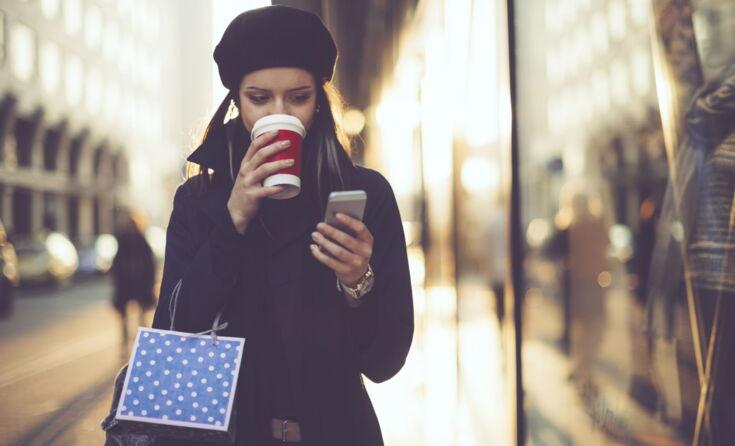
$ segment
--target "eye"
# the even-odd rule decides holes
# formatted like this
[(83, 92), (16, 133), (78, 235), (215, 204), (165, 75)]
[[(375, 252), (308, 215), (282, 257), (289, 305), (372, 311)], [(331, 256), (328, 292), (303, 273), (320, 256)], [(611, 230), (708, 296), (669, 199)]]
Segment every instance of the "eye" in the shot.
[(263, 104), (268, 101), (268, 97), (264, 95), (262, 95), (251, 94), (247, 96), (250, 101), (255, 104)]
[(311, 96), (307, 93), (308, 94), (301, 94), (295, 95), (291, 97), (291, 101), (295, 103), (304, 103), (308, 101), (310, 97)]

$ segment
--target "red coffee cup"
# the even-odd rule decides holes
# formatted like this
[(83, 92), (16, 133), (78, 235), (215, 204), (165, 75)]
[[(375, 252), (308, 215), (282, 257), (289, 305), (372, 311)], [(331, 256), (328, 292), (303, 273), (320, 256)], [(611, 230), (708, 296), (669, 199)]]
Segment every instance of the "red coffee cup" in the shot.
[(266, 178), (263, 182), (263, 187), (282, 186), (284, 190), (270, 198), (281, 199), (295, 198), (300, 192), (301, 184), (300, 176), (301, 172), (301, 147), (306, 131), (299, 119), (291, 115), (279, 114), (273, 114), (261, 118), (254, 123), (251, 135), (253, 140), (262, 134), (278, 130), (278, 136), (268, 144), (286, 140), (291, 142), (290, 147), (268, 158), (265, 162), (270, 162), (287, 159), (295, 160), (294, 164)]

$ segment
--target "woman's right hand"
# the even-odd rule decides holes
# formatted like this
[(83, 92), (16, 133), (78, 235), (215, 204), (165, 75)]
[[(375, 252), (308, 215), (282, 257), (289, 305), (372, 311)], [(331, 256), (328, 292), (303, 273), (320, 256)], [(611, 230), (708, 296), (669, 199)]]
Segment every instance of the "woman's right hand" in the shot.
[(240, 234), (244, 234), (249, 223), (256, 214), (262, 198), (269, 197), (282, 191), (283, 187), (279, 186), (263, 187), (261, 183), (267, 177), (293, 164), (293, 160), (283, 160), (265, 163), (267, 158), (289, 147), (290, 143), (286, 140), (266, 145), (277, 136), (278, 131), (264, 133), (252, 141), (241, 163), (240, 168), (227, 203), (227, 207), (234, 226)]

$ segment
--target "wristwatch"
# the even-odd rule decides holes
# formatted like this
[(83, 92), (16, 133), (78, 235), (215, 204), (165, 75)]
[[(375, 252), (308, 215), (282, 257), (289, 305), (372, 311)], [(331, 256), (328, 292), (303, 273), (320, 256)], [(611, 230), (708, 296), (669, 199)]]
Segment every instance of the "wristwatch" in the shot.
[(354, 299), (359, 299), (366, 294), (372, 289), (374, 282), (374, 272), (369, 264), (367, 271), (358, 282), (354, 288), (349, 287), (341, 283), (341, 281), (337, 278), (337, 289), (341, 292), (345, 292), (350, 297)]

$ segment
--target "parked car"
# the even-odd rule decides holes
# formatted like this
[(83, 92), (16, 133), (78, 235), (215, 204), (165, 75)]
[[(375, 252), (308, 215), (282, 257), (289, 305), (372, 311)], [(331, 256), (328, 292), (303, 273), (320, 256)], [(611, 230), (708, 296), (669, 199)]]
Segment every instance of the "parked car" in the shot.
[(18, 285), (18, 266), (16, 254), (14, 247), (7, 238), (6, 230), (0, 220), (0, 318), (5, 318), (11, 314), (13, 306), (13, 288)]
[(19, 277), (21, 285), (28, 284), (48, 284), (52, 283), (59, 284), (64, 282), (74, 275), (79, 265), (77, 251), (73, 244), (64, 234), (57, 232), (43, 232), (35, 236), (22, 238), (16, 241), (15, 246), (18, 259), (18, 265)]

